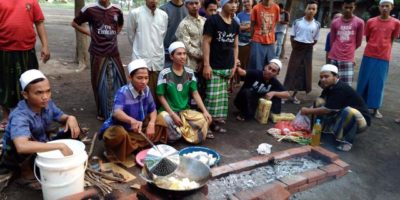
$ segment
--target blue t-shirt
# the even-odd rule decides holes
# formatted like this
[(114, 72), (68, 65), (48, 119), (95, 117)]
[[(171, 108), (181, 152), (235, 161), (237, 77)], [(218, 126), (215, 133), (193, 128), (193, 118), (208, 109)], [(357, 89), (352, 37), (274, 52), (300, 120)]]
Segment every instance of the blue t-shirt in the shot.
[[(114, 102), (113, 110), (120, 109), (126, 114), (138, 121), (143, 121), (147, 115), (154, 111), (156, 108), (153, 98), (149, 89), (147, 86), (144, 91), (140, 94), (135, 90), (131, 83), (128, 83), (120, 88), (115, 95)], [(101, 139), (104, 132), (107, 128), (113, 125), (121, 125), (128, 131), (132, 131), (131, 125), (117, 120), (111, 115), (103, 124), (100, 130), (100, 137)]]
[[(246, 32), (240, 31), (239, 36), (239, 45), (242, 46), (247, 45), (250, 41), (251, 37), (251, 33), (250, 32)], [(250, 15), (251, 14), (244, 11), (241, 11), (237, 16), (240, 22), (240, 25), (246, 24), (250, 24), (251, 22)]]
[(51, 123), (55, 121), (59, 122), (61, 117), (64, 113), (55, 105), (53, 101), (49, 101), (47, 108), (42, 109), (41, 113), (36, 113), (31, 110), (25, 100), (20, 100), (16, 108), (12, 111), (9, 117), (9, 122), (4, 134), (3, 139), (3, 153), (8, 155), (10, 151), (11, 152), (16, 152), (15, 146), (13, 144), (13, 140), (19, 137), (27, 137), (34, 141), (45, 142), (49, 140), (46, 131)]

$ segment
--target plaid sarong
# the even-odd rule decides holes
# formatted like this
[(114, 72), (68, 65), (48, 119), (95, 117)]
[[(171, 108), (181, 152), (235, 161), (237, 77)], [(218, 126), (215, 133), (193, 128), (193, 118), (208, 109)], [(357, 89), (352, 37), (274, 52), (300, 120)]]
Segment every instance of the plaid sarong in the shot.
[(213, 70), (212, 73), (212, 78), (209, 80), (207, 80), (205, 105), (210, 115), (214, 118), (227, 118), (228, 112), (228, 91), (227, 91), (229, 83), (229, 79), (228, 79), (231, 72), (231, 69), (227, 69), (223, 70)]
[(38, 69), (39, 66), (35, 51), (35, 48), (30, 50), (22, 51), (0, 51), (0, 105), (1, 105), (7, 108), (11, 108), (15, 107), (20, 100), (22, 100), (20, 83), (19, 82), (20, 75), (24, 72), (30, 69)]
[(342, 61), (334, 60), (331, 59), (330, 63), (338, 67), (338, 73), (340, 80), (352, 86), (353, 77), (354, 71), (354, 67), (355, 63), (353, 62)]

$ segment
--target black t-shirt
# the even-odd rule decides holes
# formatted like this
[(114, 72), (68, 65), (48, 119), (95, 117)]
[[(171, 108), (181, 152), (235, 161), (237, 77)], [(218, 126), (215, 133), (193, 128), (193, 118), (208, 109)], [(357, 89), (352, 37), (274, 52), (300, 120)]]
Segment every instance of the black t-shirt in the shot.
[(249, 88), (253, 91), (259, 94), (260, 96), (265, 94), (271, 91), (286, 91), (286, 90), (282, 84), (275, 78), (270, 79), (268, 82), (264, 79), (263, 74), (263, 72), (259, 70), (247, 70), (244, 83), (242, 87), (247, 89)]
[(211, 16), (206, 20), (203, 31), (203, 35), (208, 35), (212, 37), (210, 48), (210, 66), (214, 69), (229, 69), (233, 68), (234, 62), (234, 44), (235, 38), (239, 33), (240, 28), (236, 21), (233, 18), (231, 24), (226, 24), (222, 17), (218, 14)]
[(330, 87), (323, 90), (321, 94), (321, 98), (324, 98), (326, 102), (325, 107), (329, 109), (336, 109), (338, 110), (343, 109), (348, 106), (358, 110), (363, 115), (366, 120), (368, 125), (370, 125), (371, 121), (369, 112), (367, 107), (364, 101), (360, 95), (351, 87), (347, 84), (339, 80), (336, 84)]

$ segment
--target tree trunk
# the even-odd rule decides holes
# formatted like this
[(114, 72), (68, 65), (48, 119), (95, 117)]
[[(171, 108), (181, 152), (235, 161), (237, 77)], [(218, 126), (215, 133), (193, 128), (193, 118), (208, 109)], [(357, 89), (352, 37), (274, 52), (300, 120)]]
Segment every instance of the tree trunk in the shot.
[[(83, 34), (76, 30), (75, 32), (76, 34), (76, 45), (75, 62), (78, 63), (78, 71), (80, 71), (84, 69), (90, 65), (90, 57), (88, 51), (88, 42), (89, 44), (88, 37), (84, 34)], [(77, 16), (82, 8), (83, 8), (85, 4), (85, 0), (75, 0), (75, 16)]]

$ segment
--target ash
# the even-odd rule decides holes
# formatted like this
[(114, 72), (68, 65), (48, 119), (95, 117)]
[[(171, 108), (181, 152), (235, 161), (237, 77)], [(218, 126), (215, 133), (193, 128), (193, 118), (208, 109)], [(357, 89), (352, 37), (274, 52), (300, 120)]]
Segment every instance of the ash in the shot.
[(283, 160), (275, 161), (272, 165), (268, 165), (256, 168), (252, 170), (246, 171), (236, 174), (231, 174), (227, 176), (212, 180), (208, 182), (208, 196), (210, 200), (220, 200), (227, 199), (235, 193), (238, 192), (269, 183), (277, 179), (287, 176), (293, 175), (312, 169), (325, 165), (326, 163), (321, 160), (317, 160), (309, 156), (300, 157), (292, 158), (287, 160)]

